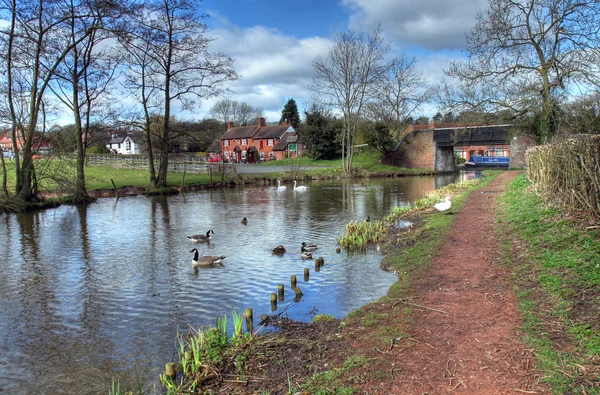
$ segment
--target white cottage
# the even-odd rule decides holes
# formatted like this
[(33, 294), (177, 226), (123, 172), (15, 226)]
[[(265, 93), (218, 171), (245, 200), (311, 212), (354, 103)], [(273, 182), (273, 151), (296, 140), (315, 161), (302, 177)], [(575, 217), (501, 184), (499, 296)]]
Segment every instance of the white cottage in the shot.
[(111, 139), (108, 143), (106, 147), (114, 154), (119, 154), (128, 155), (141, 154), (141, 137), (135, 135), (129, 134), (121, 136), (113, 134)]

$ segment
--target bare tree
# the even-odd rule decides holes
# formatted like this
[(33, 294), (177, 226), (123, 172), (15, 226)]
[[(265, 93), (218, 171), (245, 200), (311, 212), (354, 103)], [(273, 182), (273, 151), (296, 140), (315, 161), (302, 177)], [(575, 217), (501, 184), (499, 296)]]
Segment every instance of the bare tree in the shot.
[[(49, 87), (52, 91), (73, 114), (74, 126), (73, 130), (76, 147), (76, 172), (75, 193), (76, 199), (82, 201), (89, 200), (85, 184), (85, 176), (84, 169), (87, 144), (91, 139), (93, 131), (92, 120), (100, 111), (102, 100), (107, 98), (109, 84), (112, 80), (116, 69), (116, 56), (112, 56), (109, 45), (99, 49), (101, 43), (109, 38), (108, 30), (111, 25), (111, 21), (119, 17), (125, 9), (124, 7), (115, 7), (107, 3), (93, 3), (77, 4), (75, 0), (66, 1), (71, 17), (66, 23), (69, 29), (68, 33), (72, 48), (57, 69)], [(92, 29), (82, 41), (78, 36), (79, 32), (86, 31), (89, 27), (102, 25), (103, 30)], [(78, 16), (76, 6), (81, 13), (81, 7), (87, 7), (86, 16)]]
[(233, 122), (235, 125), (242, 126), (250, 125), (256, 123), (257, 119), (263, 116), (263, 108), (258, 107), (254, 107), (244, 102), (228, 99), (221, 99), (214, 104), (210, 111), (211, 115), (215, 118), (225, 123), (229, 122)]
[(405, 54), (401, 54), (392, 61), (387, 72), (382, 75), (382, 79), (373, 87), (373, 101), (368, 103), (366, 107), (368, 117), (387, 125), (396, 140), (400, 137), (402, 126), (406, 124), (409, 117), (413, 116), (422, 106), (433, 98), (434, 89), (428, 86), (420, 70), (416, 68), (417, 61), (414, 56), (410, 57)]
[(453, 62), (445, 74), (457, 79), (455, 86), (446, 85), (447, 104), (453, 108), (482, 109), (489, 112), (509, 108), (516, 118), (526, 114), (540, 113), (539, 140), (543, 144), (556, 130), (556, 120), (558, 96), (562, 93), (570, 92), (570, 88), (600, 84), (600, 35), (598, 27), (600, 23), (600, 2), (591, 0), (489, 0), (489, 9), (478, 15), (478, 23), (467, 38), (467, 50), (468, 60)]
[[(44, 101), (45, 92), (57, 68), (73, 47), (83, 40), (99, 26), (86, 26), (77, 31), (75, 42), (70, 41), (67, 34), (69, 21), (73, 16), (67, 4), (56, 0), (42, 0), (23, 2), (12, 0), (2, 0), (2, 12), (11, 22), (9, 26), (1, 29), (3, 52), (6, 56), (7, 74), (7, 99), (9, 103), (13, 143), (15, 147), (16, 191), (19, 198), (26, 203), (37, 198), (37, 186), (35, 180), (35, 172), (32, 156), (35, 150), (35, 143), (40, 140), (36, 135), (36, 130), (44, 127)], [(75, 9), (78, 18), (88, 10), (78, 5)], [(20, 118), (16, 112), (19, 106), (22, 110)], [(28, 92), (27, 96), (22, 94), (26, 88)], [(111, 1), (103, 0), (104, 5)], [(23, 141), (20, 148), (18, 141)]]
[(349, 31), (338, 35), (326, 58), (318, 57), (313, 63), (313, 81), (309, 88), (315, 92), (319, 100), (341, 112), (344, 117), (344, 132), (341, 140), (342, 150), (343, 171), (347, 174), (351, 172), (357, 124), (369, 98), (370, 88), (380, 81), (388, 68), (384, 61), (390, 46), (382, 40), (380, 26), (370, 33), (357, 33)]
[[(233, 60), (228, 56), (219, 52), (210, 52), (209, 47), (214, 38), (207, 35), (208, 27), (201, 21), (208, 17), (204, 14), (199, 14), (197, 10), (197, 2), (190, 0), (156, 0), (144, 3), (144, 7), (137, 12), (138, 16), (133, 34), (122, 41), (132, 51), (142, 52), (143, 60), (147, 86), (143, 88), (145, 100), (153, 100), (160, 104), (163, 122), (159, 137), (160, 145), (160, 157), (158, 170), (154, 176), (151, 168), (151, 183), (153, 187), (166, 187), (168, 157), (171, 135), (171, 105), (177, 101), (186, 109), (193, 108), (195, 99), (206, 99), (223, 93), (222, 86), (225, 82), (239, 78), (232, 68)], [(160, 93), (160, 97), (152, 97), (154, 93)], [(154, 155), (150, 149), (149, 156)]]

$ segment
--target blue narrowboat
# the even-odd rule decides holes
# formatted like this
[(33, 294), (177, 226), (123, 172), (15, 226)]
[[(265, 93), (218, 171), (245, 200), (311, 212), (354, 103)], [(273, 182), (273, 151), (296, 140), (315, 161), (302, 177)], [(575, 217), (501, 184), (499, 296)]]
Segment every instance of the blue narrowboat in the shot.
[(481, 167), (508, 167), (509, 163), (510, 157), (488, 156), (472, 155), (469, 161), (465, 162), (465, 166), (470, 167), (476, 167), (474, 166)]

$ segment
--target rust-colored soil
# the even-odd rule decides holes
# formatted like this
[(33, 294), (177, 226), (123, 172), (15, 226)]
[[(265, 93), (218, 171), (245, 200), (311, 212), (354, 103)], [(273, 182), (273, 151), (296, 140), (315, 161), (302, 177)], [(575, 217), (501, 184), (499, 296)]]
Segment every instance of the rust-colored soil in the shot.
[[(376, 368), (384, 373), (367, 375), (368, 379), (360, 384), (360, 392), (370, 394), (440, 394), (448, 392), (478, 394), (548, 393), (540, 383), (532, 351), (520, 341), (518, 307), (512, 291), (505, 285), (506, 269), (498, 263), (499, 246), (494, 213), (495, 197), (516, 174), (506, 171), (486, 187), (473, 193), (462, 210), (457, 213), (449, 239), (440, 250), (431, 268), (417, 288), (417, 296), (407, 305), (413, 309), (413, 323), (409, 324), (411, 336), (393, 340), (388, 348), (374, 352), (367, 332), (362, 331), (353, 344), (353, 352), (372, 355), (376, 362)], [(381, 313), (394, 306), (378, 304), (375, 308)], [(392, 322), (379, 322), (378, 326), (395, 324)]]

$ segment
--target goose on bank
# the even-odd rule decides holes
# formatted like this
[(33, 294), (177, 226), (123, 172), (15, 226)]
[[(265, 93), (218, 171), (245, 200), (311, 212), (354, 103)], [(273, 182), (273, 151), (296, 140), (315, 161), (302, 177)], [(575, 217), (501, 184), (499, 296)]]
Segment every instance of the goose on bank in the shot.
[(450, 210), (452, 205), (451, 198), (450, 196), (446, 196), (444, 202), (434, 204), (434, 208), (437, 210), (443, 213), (451, 211)]

